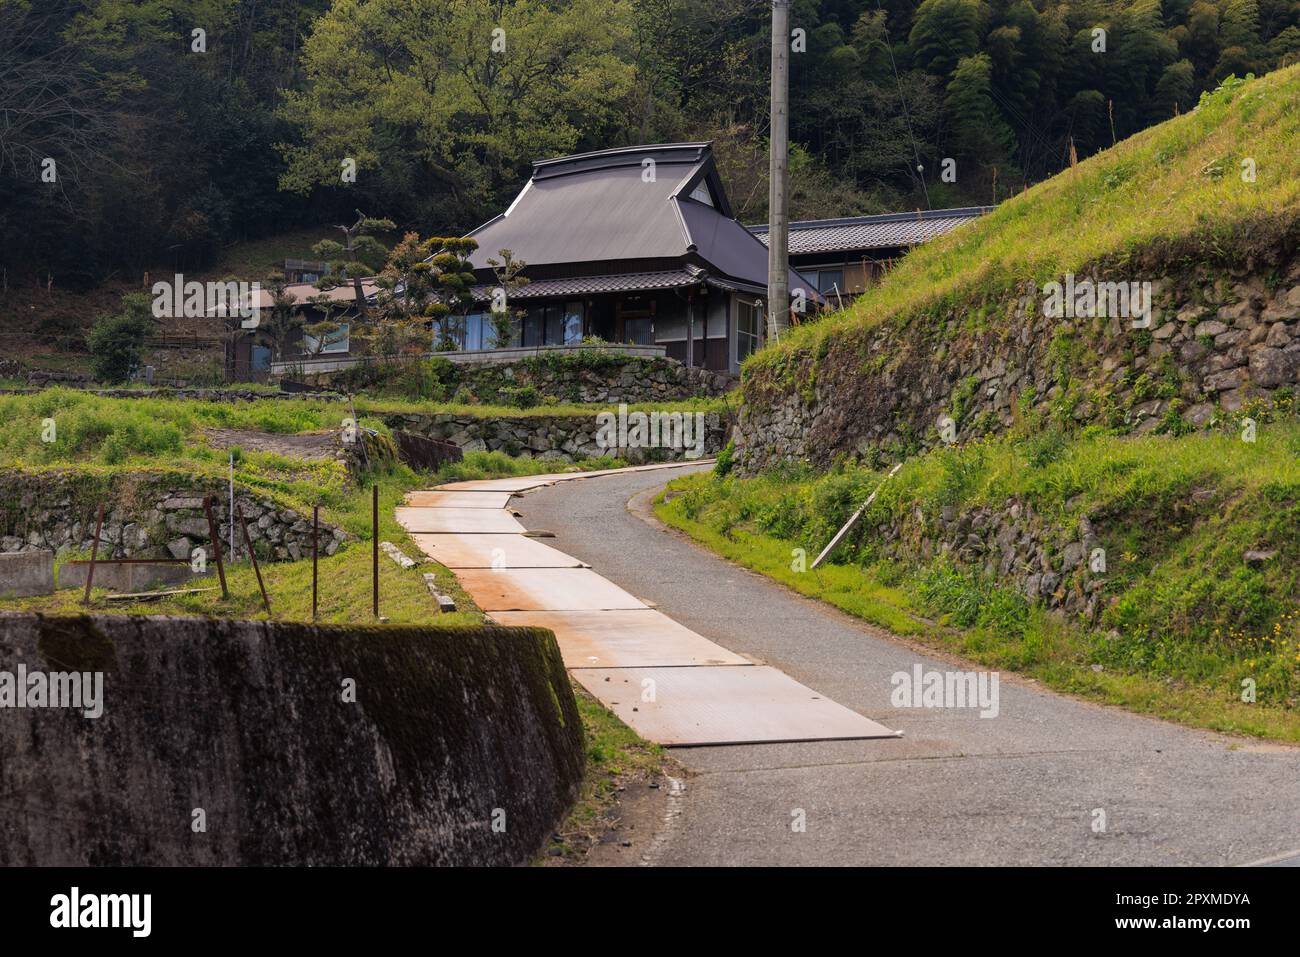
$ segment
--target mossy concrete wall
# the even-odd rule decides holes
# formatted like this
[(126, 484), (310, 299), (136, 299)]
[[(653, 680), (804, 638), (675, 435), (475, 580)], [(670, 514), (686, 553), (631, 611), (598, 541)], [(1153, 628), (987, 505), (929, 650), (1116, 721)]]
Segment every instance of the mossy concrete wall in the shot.
[(575, 797), (583, 769), (583, 735), (571, 688), (552, 633), (543, 629), (326, 626), (168, 617), (0, 615), (0, 672), (103, 671), (103, 716), (88, 719), (79, 709), (0, 708), (0, 789), (6, 808), (0, 819), (0, 865), (450, 865), (523, 863), (539, 850)]

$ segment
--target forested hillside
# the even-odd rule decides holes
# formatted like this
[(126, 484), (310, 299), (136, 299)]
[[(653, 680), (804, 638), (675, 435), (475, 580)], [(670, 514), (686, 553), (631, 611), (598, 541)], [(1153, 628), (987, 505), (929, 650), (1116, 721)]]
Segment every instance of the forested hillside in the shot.
[[(0, 251), (7, 284), (83, 288), (110, 276), (138, 278), (145, 269), (200, 269), (231, 241), (344, 221), (357, 207), (427, 233), (466, 229), (498, 212), (536, 157), (638, 142), (714, 139), (740, 219), (765, 217), (769, 3), (758, 0), (0, 0)], [(1080, 158), (1189, 107), (1226, 75), (1266, 71), (1300, 58), (1300, 1), (1273, 0), (797, 0), (793, 11), (791, 117), (796, 217), (994, 202), (1067, 166), (1072, 146)], [(944, 182), (944, 158), (955, 160), (955, 182)], [(348, 160), (355, 162), (355, 182), (345, 181)]]

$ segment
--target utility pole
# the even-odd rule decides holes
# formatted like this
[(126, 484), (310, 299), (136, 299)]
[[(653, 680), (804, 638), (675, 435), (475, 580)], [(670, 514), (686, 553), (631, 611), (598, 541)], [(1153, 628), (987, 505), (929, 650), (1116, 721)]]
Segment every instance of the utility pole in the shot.
[(788, 106), (790, 33), (789, 22), (790, 0), (772, 0), (771, 75), (769, 189), (768, 339), (777, 339), (789, 324), (788, 252)]

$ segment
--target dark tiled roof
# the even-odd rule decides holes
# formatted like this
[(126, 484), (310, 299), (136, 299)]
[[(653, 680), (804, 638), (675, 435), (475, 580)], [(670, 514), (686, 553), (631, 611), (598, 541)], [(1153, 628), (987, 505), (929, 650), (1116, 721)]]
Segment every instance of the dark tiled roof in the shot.
[[(949, 231), (990, 211), (991, 207), (969, 207), (963, 208), (795, 222), (790, 223), (789, 253), (793, 255), (812, 253), (893, 248), (916, 245)], [(767, 223), (748, 227), (766, 246), (768, 228)]]
[[(533, 281), (522, 287), (510, 297), (514, 300), (574, 296), (615, 292), (632, 292), (682, 288), (701, 283), (706, 275), (702, 271), (688, 268), (679, 270), (561, 278)], [(486, 301), (492, 297), (494, 287), (490, 285), (474, 286), (475, 301)]]
[[(767, 251), (753, 234), (733, 218), (708, 142), (628, 147), (535, 162), (531, 178), (505, 212), (467, 234), (479, 243), (470, 260), (475, 269), (484, 270), (503, 248), (528, 266), (560, 267), (579, 276), (600, 272), (594, 265), (633, 260), (702, 261), (710, 271), (758, 288), (767, 287)], [(814, 299), (818, 296), (797, 273), (790, 273), (791, 289), (803, 288)], [(706, 188), (712, 204), (691, 197), (699, 187)]]

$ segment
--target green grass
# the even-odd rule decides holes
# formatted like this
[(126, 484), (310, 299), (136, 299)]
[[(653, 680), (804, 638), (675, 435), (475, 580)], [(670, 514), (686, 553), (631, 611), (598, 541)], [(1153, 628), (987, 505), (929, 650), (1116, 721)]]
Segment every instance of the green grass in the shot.
[[(1005, 202), (989, 215), (911, 251), (882, 281), (844, 311), (792, 329), (779, 343), (756, 353), (746, 362), (746, 375), (778, 369), (786, 355), (805, 352), (817, 355), (829, 338), (883, 322), (907, 320), (928, 311), (965, 313), (992, 294), (1033, 278), (1038, 284), (1102, 260), (1119, 265), (1158, 250), (1164, 257), (1216, 259), (1226, 250), (1268, 252), (1282, 230), (1294, 224), (1300, 204), (1300, 73), (1299, 64), (1252, 81), (1226, 83), (1193, 112), (1152, 127)], [(1243, 182), (1240, 163), (1247, 158), (1255, 160), (1256, 181)]]
[[(334, 556), (319, 558), (319, 621), (340, 623), (372, 621), (371, 494), (369, 487), (346, 492), (331, 510), (322, 509), (322, 519), (336, 521), (359, 540), (345, 543)], [(411, 569), (403, 569), (380, 552), (381, 613), (395, 623), (437, 622), (452, 624), (482, 623), (483, 618), (449, 571), (432, 561)], [(105, 603), (102, 590), (95, 589), (91, 600), (98, 612), (139, 614), (195, 614), (234, 618), (266, 618), (252, 564), (244, 561), (226, 569), (230, 597), (224, 600), (218, 591), (135, 604)], [(311, 560), (261, 563), (261, 569), (275, 620), (311, 620)], [(406, 532), (395, 521), (394, 512), (408, 489), (445, 481), (442, 475), (418, 476), (406, 469), (378, 477), (380, 489), (379, 527), (381, 540), (391, 541), (416, 560), (423, 557)], [(0, 606), (6, 610), (81, 611), (81, 589), (59, 589), (53, 595), (3, 601)], [(457, 600), (458, 613), (440, 616), (421, 573), (434, 572), (440, 585)], [(215, 572), (203, 587), (219, 585)], [(90, 557), (86, 555), (67, 555), (64, 560)], [(310, 515), (310, 506), (301, 507), (303, 514)], [(484, 475), (493, 474), (490, 467), (483, 468)]]
[[(286, 435), (340, 428), (344, 405), (310, 400), (267, 400), (228, 402), (159, 398), (113, 399), (57, 387), (32, 395), (0, 397), (0, 414), (9, 427), (0, 432), (0, 466), (38, 474), (44, 470), (77, 471), (99, 480), (95, 488), (115, 488), (118, 479), (134, 484), (144, 475), (156, 482), (186, 484), (198, 476), (224, 480), (228, 474), (228, 451), (212, 447), (203, 436), (207, 428), (239, 429)], [(433, 473), (418, 473), (396, 462), (372, 470), (358, 489), (337, 460), (307, 461), (274, 453), (236, 450), (235, 483), (241, 488), (305, 515), (320, 504), (322, 521), (339, 525), (359, 539), (320, 561), (320, 621), (362, 621), (370, 616), (371, 482), (381, 488), (380, 535), (418, 558), (420, 553), (392, 516), (406, 491), (452, 481), (554, 472), (559, 466), (550, 460), (514, 458), (498, 452), (473, 452)], [(231, 598), (211, 593), (137, 605), (95, 603), (109, 612), (207, 614), (228, 617), (257, 617), (264, 614), (251, 565), (230, 569)], [(381, 554), (382, 612), (396, 622), (424, 622), (436, 607), (418, 571), (402, 570)], [(310, 619), (310, 561), (264, 563), (263, 572), (276, 618)], [(0, 603), (0, 607), (48, 610), (77, 610), (81, 592), (61, 591), (52, 596)], [(439, 584), (458, 599), (458, 607), (474, 608), (448, 571), (431, 562), (418, 570), (437, 572)], [(564, 467), (575, 470), (605, 469), (626, 464), (621, 460), (602, 456)], [(358, 410), (360, 424), (387, 432), (381, 421)], [(41, 441), (46, 419), (54, 419), (56, 442)], [(66, 554), (61, 560), (89, 557)]]
[[(1290, 418), (1261, 426), (1256, 443), (1243, 442), (1233, 433), (1123, 438), (1092, 429), (1071, 442), (1047, 433), (1008, 435), (913, 458), (885, 484), (872, 507), (830, 563), (815, 571), (799, 571), (797, 548), (808, 564), (884, 474), (849, 464), (820, 475), (800, 466), (749, 478), (694, 476), (674, 480), (659, 516), (726, 557), (884, 628), (956, 652), (984, 665), (1023, 672), (1059, 689), (1209, 728), (1300, 742), (1300, 422)], [(886, 550), (876, 528), (891, 521), (911, 530), (936, 528), (942, 509), (1001, 508), (1011, 499), (1032, 507), (1045, 524), (1047, 540), (1076, 540), (1080, 518), (1090, 517), (1109, 561), (1098, 622), (1063, 619), (974, 569)], [(1246, 550), (1277, 550), (1276, 558), (1259, 565), (1245, 564)], [(1241, 682), (1248, 678), (1256, 682), (1257, 703), (1240, 702)]]
[[(209, 442), (204, 434), (209, 429), (244, 430), (283, 435), (340, 430), (350, 411), (346, 404), (327, 400), (270, 399), (232, 402), (151, 397), (127, 399), (108, 398), (73, 389), (53, 388), (34, 394), (0, 396), (0, 418), (7, 426), (0, 434), (0, 466), (30, 469), (77, 467), (110, 473), (144, 469), (169, 470), (188, 475), (226, 477), (230, 452)], [(343, 464), (335, 460), (307, 461), (274, 453), (235, 449), (235, 482), (297, 509), (319, 503), (328, 509), (345, 509), (349, 481)], [(397, 403), (383, 404), (357, 402), (358, 424), (388, 436), (382, 416), (396, 411), (469, 413), (478, 416), (564, 414), (594, 417), (596, 410), (565, 407), (561, 412)], [(486, 453), (469, 453), (464, 463), (450, 468), (447, 480), (541, 473), (556, 470), (554, 462)], [(602, 458), (579, 464), (579, 468), (609, 468), (623, 463), (614, 459)], [(55, 441), (42, 441), (52, 421)], [(412, 484), (416, 477), (408, 473), (403, 480)]]

